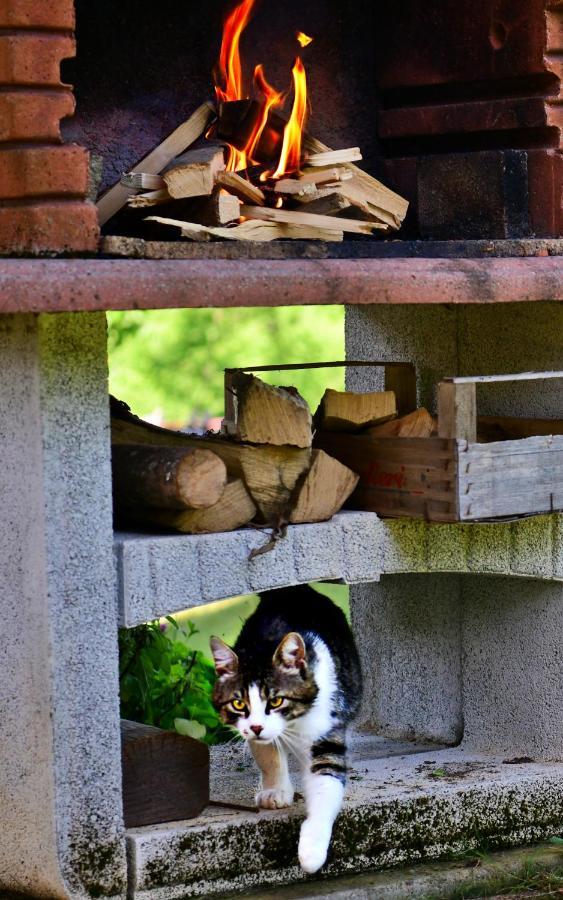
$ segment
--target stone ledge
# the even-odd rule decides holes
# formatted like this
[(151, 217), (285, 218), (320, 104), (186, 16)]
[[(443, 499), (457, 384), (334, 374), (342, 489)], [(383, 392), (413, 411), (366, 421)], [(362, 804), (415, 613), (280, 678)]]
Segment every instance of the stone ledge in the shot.
[(350, 584), (378, 581), (381, 575), (405, 573), (480, 573), (563, 581), (563, 514), (551, 514), (505, 523), (438, 525), (407, 519), (380, 519), (372, 512), (341, 512), (328, 523), (292, 526), (272, 551), (249, 561), (249, 554), (268, 539), (263, 532), (248, 529), (213, 535), (187, 536), (147, 535), (116, 533), (115, 543), (122, 625), (129, 627), (176, 611), (227, 597), (318, 580), (340, 580)]
[[(539, 840), (557, 833), (563, 820), (560, 800), (563, 783), (563, 764), (505, 764), (501, 758), (465, 753), (461, 750), (427, 750), (408, 756), (375, 758), (365, 742), (355, 757), (345, 807), (336, 824), (329, 861), (321, 874), (330, 876), (442, 858), (450, 854), (485, 847), (490, 850)], [(298, 830), (303, 814), (303, 803), (288, 811), (237, 812), (220, 807), (211, 807), (198, 820), (130, 830), (127, 837), (130, 867), (130, 897), (139, 900), (173, 900), (241, 891), (254, 887), (288, 883), (305, 879), (296, 861)], [(241, 761), (235, 766), (231, 764), (228, 776), (224, 769), (219, 798), (225, 800), (232, 794), (238, 802), (251, 802), (253, 776), (249, 770), (237, 776)], [(246, 792), (242, 795), (236, 779), (246, 782)]]

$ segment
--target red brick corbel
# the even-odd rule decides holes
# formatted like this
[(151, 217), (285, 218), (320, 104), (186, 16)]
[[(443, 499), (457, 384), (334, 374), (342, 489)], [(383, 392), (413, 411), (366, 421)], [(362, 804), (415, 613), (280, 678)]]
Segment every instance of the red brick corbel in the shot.
[(73, 0), (0, 0), (0, 254), (92, 253), (97, 248), (99, 236), (96, 208), (86, 198), (88, 175), (88, 153), (76, 145), (63, 146), (59, 120), (74, 113), (75, 103), (71, 88), (61, 83), (60, 66), (62, 60), (75, 55), (74, 25), (75, 21)]

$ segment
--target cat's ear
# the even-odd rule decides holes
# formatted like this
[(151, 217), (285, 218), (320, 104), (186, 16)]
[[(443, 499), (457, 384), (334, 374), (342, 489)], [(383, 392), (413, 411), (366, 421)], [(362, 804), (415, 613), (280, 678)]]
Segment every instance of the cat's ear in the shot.
[(210, 639), (210, 646), (214, 661), (217, 675), (220, 677), (224, 675), (235, 675), (238, 669), (238, 658), (234, 651), (219, 637), (213, 636)]
[(306, 668), (306, 650), (304, 641), (300, 634), (295, 632), (289, 632), (282, 640), (278, 646), (273, 657), (273, 663), (289, 671), (298, 672)]

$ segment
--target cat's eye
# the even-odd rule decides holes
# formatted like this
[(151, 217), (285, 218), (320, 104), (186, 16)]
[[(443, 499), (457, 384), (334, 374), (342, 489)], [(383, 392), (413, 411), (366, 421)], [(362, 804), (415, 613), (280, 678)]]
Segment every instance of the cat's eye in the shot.
[(230, 702), (232, 706), (235, 711), (240, 712), (244, 710), (246, 706), (245, 702), (239, 699), (234, 699)]
[(279, 697), (274, 697), (276, 698), (270, 698), (269, 703), (269, 705), (271, 709), (277, 709), (281, 707), (283, 703), (283, 698)]

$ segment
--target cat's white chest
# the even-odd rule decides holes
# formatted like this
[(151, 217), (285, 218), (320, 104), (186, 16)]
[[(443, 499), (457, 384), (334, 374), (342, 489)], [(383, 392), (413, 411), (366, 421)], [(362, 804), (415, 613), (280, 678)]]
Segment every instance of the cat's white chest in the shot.
[(328, 733), (333, 725), (332, 712), (334, 704), (334, 696), (337, 686), (336, 674), (333, 660), (329, 650), (321, 639), (317, 638), (314, 645), (316, 657), (315, 678), (319, 691), (310, 711), (298, 720), (297, 727), (297, 732), (302, 742), (309, 745)]

